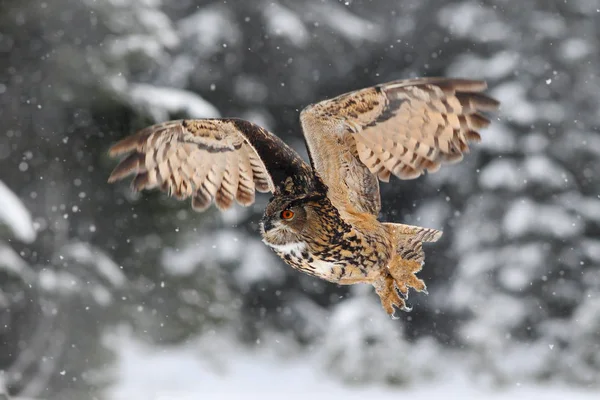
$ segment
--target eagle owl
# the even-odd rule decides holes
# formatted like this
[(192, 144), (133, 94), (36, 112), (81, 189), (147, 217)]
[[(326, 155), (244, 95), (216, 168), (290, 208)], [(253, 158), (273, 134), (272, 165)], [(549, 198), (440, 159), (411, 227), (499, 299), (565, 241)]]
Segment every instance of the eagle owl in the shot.
[(415, 275), (424, 263), (423, 242), (436, 242), (443, 233), (439, 230), (395, 223), (381, 222), (377, 218), (381, 208), (379, 181), (387, 182), (392, 174), (403, 180), (416, 178), (425, 172), (436, 172), (442, 163), (461, 160), (471, 141), (480, 141), (478, 131), (491, 123), (481, 112), (495, 110), (500, 103), (481, 93), (486, 87), (485, 82), (465, 79), (426, 78), (395, 81), (351, 92), (307, 107), (299, 115), (309, 154), (309, 164), (275, 135), (252, 123), (235, 118), (180, 120), (167, 122), (148, 127), (116, 143), (110, 150), (110, 156), (126, 155), (110, 175), (109, 183), (133, 174), (132, 189), (139, 190), (157, 187), (181, 199), (191, 197), (192, 207), (199, 212), (207, 209), (213, 201), (220, 210), (229, 209), (234, 201), (246, 207), (254, 203), (256, 191), (273, 193), (260, 224), (264, 243), (273, 249), (287, 264), (300, 271), (339, 284), (369, 283), (373, 285), (386, 312), (394, 317), (395, 308), (409, 312), (406, 300), (409, 288), (425, 292), (425, 283)]

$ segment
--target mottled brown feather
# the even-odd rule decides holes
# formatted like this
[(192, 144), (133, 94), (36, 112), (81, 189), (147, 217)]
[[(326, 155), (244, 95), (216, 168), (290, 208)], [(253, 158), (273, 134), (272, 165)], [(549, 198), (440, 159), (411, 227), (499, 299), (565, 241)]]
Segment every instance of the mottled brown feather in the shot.
[[(478, 130), (487, 127), (490, 122), (481, 112), (495, 110), (500, 105), (497, 101), (481, 93), (487, 87), (485, 82), (465, 79), (423, 78), (396, 81), (344, 94), (308, 107), (301, 113), (301, 121), (315, 170), (329, 187), (332, 200), (336, 205), (342, 207), (349, 206), (361, 212), (380, 209), (379, 200), (366, 196), (373, 190), (373, 184), (350, 194), (358, 186), (347, 181), (356, 177), (355, 173), (346, 174), (343, 166), (350, 165), (360, 169), (359, 164), (365, 165), (371, 173), (386, 182), (391, 174), (401, 179), (413, 179), (427, 171), (431, 173), (437, 171), (442, 164), (460, 161), (469, 149), (469, 142), (480, 140)], [(347, 145), (356, 148), (353, 162), (348, 159)], [(359, 180), (369, 182), (364, 177)]]
[[(108, 180), (114, 182), (134, 174), (132, 186), (136, 191), (156, 187), (180, 199), (192, 197), (192, 207), (198, 211), (204, 211), (214, 201), (219, 209), (224, 210), (230, 208), (235, 198), (239, 204), (247, 206), (254, 202), (256, 189), (261, 192), (287, 193), (291, 190), (309, 192), (317, 185), (311, 169), (300, 156), (274, 135), (256, 125), (237, 119), (201, 119), (170, 121), (148, 127), (120, 141), (110, 148), (110, 156), (126, 155), (113, 171)], [(290, 186), (289, 176), (293, 176), (294, 185)]]

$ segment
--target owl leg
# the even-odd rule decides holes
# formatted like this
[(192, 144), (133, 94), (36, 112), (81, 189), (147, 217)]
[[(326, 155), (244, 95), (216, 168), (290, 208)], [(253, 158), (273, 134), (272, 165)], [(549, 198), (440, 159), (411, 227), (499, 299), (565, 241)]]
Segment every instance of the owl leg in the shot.
[(417, 277), (416, 273), (422, 269), (422, 262), (414, 260), (404, 259), (399, 255), (395, 255), (388, 266), (389, 273), (395, 281), (396, 286), (405, 299), (408, 295), (408, 287), (412, 288), (420, 292), (426, 292), (426, 286), (423, 280)]
[(408, 288), (411, 287), (418, 291), (426, 291), (425, 283), (421, 279), (417, 278), (416, 273), (421, 270), (425, 257), (422, 246), (422, 242), (434, 242), (441, 238), (442, 232), (434, 229), (415, 226), (392, 223), (384, 223), (391, 236), (396, 242), (396, 252), (389, 263), (388, 268), (389, 272), (395, 280), (398, 289), (405, 298), (408, 294)]
[(401, 294), (394, 278), (390, 274), (386, 274), (373, 282), (376, 292), (379, 296), (383, 307), (388, 314), (394, 318), (397, 318), (394, 311), (394, 306), (403, 311), (411, 311), (411, 309), (400, 295)]

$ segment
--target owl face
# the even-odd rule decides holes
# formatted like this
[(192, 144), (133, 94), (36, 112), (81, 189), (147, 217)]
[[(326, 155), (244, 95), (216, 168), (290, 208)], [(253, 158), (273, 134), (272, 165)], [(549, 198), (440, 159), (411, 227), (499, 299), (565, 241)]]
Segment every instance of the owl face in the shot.
[(282, 197), (274, 197), (268, 204), (260, 224), (263, 240), (266, 244), (278, 246), (300, 241), (300, 235), (307, 224), (307, 204), (300, 198), (293, 199)]

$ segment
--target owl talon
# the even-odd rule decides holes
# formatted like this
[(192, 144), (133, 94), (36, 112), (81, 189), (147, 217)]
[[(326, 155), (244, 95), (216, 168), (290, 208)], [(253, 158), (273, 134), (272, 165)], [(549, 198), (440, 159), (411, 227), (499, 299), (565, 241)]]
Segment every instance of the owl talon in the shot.
[(388, 266), (389, 272), (394, 279), (397, 287), (399, 291), (406, 295), (408, 294), (408, 288), (412, 288), (419, 292), (427, 292), (425, 282), (416, 276), (416, 273), (421, 270), (421, 264), (415, 261), (402, 259), (401, 257), (396, 257)]
[(405, 286), (404, 291), (399, 288), (397, 284), (395, 284), (395, 289), (398, 295), (404, 300), (408, 299), (408, 290)]
[(382, 278), (374, 284), (377, 293), (381, 300), (382, 306), (385, 310), (394, 320), (399, 318), (396, 313), (396, 309), (407, 312), (411, 311), (412, 307), (405, 302), (404, 294), (398, 288), (394, 279), (391, 275), (387, 275), (386, 277)]

